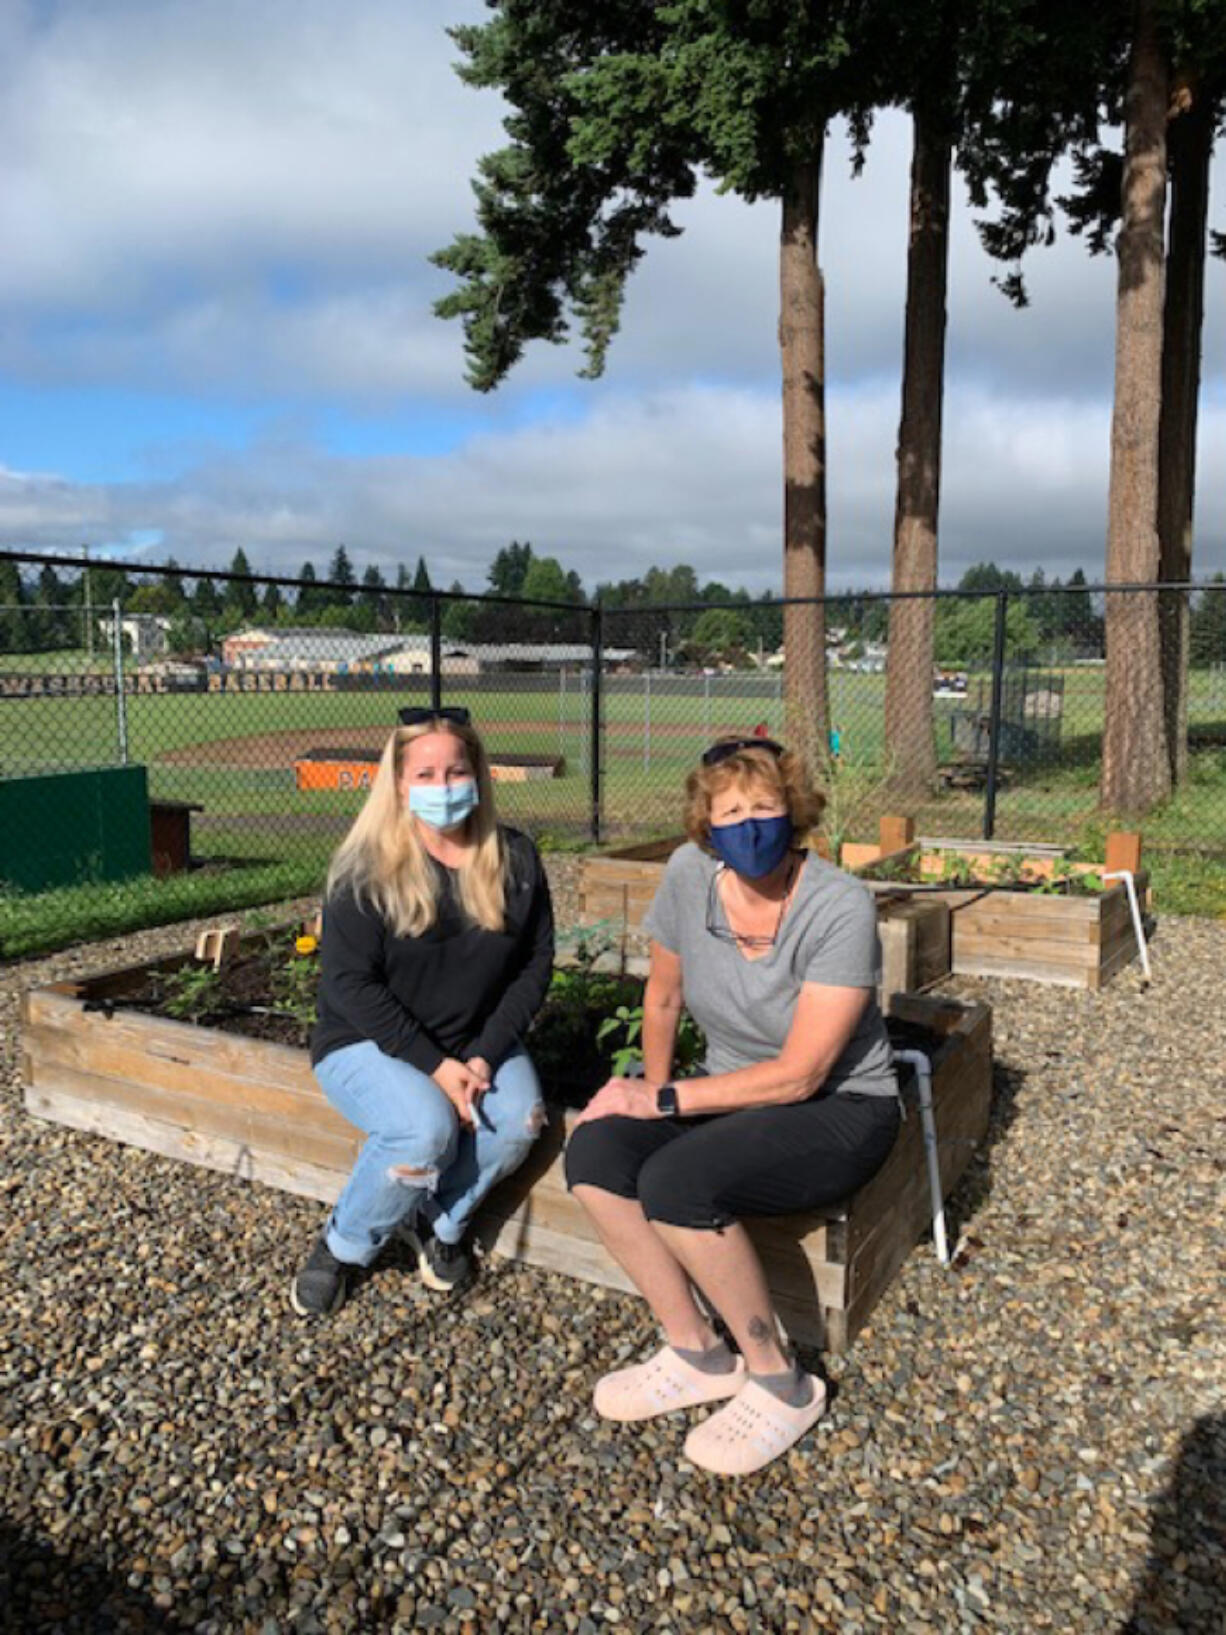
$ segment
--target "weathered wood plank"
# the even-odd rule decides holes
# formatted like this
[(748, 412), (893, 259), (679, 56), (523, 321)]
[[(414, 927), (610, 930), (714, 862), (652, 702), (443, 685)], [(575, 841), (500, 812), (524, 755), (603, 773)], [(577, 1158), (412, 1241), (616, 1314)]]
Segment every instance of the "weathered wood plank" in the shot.
[(959, 913), (962, 918), (973, 917), (979, 912), (1000, 915), (1006, 914), (1017, 919), (1057, 919), (1061, 921), (1096, 922), (1100, 919), (1103, 899), (1101, 895), (1085, 896), (1056, 896), (1042, 892), (1011, 891), (1005, 888), (983, 892), (978, 902), (960, 906)]
[(1032, 942), (1050, 942), (1056, 944), (1097, 945), (1102, 933), (1102, 921), (1063, 915), (1055, 911), (1047, 915), (1014, 915), (1006, 903), (985, 901), (963, 910), (957, 921), (958, 936), (971, 934)]
[[(93, 1104), (98, 1110), (100, 1133), (106, 1133), (106, 1122), (111, 1112), (132, 1113), (161, 1124), (231, 1141), (243, 1148), (348, 1173), (363, 1139), (356, 1131), (347, 1136), (306, 1121), (290, 1122), (283, 1117), (251, 1112), (210, 1101), (207, 1097), (193, 1098), (119, 1080), (106, 1079), (34, 1057), (26, 1105), (30, 1111), (41, 1117), (47, 1096), (59, 1092), (82, 1104)], [(115, 1139), (123, 1139), (116, 1126)]]
[(963, 957), (955, 954), (954, 974), (963, 975), (1046, 982), (1054, 985), (1075, 988), (1089, 987), (1098, 969), (1097, 964), (1080, 972), (1075, 969), (1016, 958), (999, 958), (982, 955)]
[(46, 1087), (26, 1092), (26, 1108), (31, 1114), (89, 1134), (98, 1135), (170, 1158), (328, 1203), (335, 1201), (349, 1172), (268, 1153), (226, 1136), (208, 1135), (128, 1110), (77, 1097), (68, 1091)]
[(257, 1112), (297, 1122), (305, 1120), (341, 1132), (351, 1128), (331, 1106), (314, 1080), (281, 1085), (270, 1079), (225, 1073), (207, 1065), (141, 1049), (128, 1039), (110, 1035), (100, 1038), (35, 1024), (26, 1032), (32, 1057), (43, 1067), (60, 1066), (94, 1076), (104, 1097), (111, 1082), (121, 1081), (196, 1100), (204, 1097), (220, 1107), (233, 1107), (238, 1113)]
[(1010, 960), (1017, 964), (1027, 964), (1038, 973), (1047, 970), (1079, 972), (1098, 968), (1100, 950), (1095, 942), (1074, 943), (1027, 939), (1022, 937), (980, 935), (972, 928), (960, 932), (955, 940), (954, 971), (965, 970), (968, 962), (982, 957)]
[(319, 1094), (306, 1051), (137, 1011), (117, 1011), (109, 1018), (99, 1012), (85, 1013), (78, 998), (41, 988), (28, 994), (25, 1010), (27, 1025), (57, 1029), (104, 1049), (112, 1041), (117, 1047), (137, 1050), (162, 1059), (282, 1087), (292, 1087), (308, 1094)]

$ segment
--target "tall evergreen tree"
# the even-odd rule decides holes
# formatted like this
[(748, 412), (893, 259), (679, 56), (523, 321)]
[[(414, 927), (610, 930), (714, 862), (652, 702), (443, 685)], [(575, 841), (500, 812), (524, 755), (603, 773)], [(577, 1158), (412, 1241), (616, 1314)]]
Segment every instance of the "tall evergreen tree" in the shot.
[(491, 592), (502, 596), (517, 597), (523, 594), (524, 583), (533, 559), (533, 549), (531, 543), (512, 541), (509, 545), (500, 549), (496, 555), (488, 573), (488, 581)]
[[(678, 0), (664, 8), (652, 0), (586, 1), (559, 9), (550, 0), (496, 0), (492, 22), (454, 31), (467, 60), (460, 74), (470, 84), (498, 89), (510, 105), (510, 146), (482, 160), (476, 188), (481, 235), (464, 234), (435, 259), (462, 280), (460, 288), (438, 305), (441, 316), (463, 318), (471, 384), (486, 391), (499, 383), (532, 339), (564, 340), (571, 314), (579, 319), (591, 374), (599, 373), (617, 322), (624, 287), (649, 235), (675, 236), (670, 206), (694, 193), (700, 170), (747, 199), (770, 197), (780, 202), (780, 334), (784, 412), (784, 586), (790, 596), (821, 596), (825, 588), (825, 468), (823, 287), (817, 255), (821, 168), (826, 125), (844, 103), (838, 73), (846, 52), (850, 1), (759, 0), (752, 6), (711, 6), (708, 0)], [(785, 613), (790, 731), (794, 745), (816, 762), (825, 756), (827, 717), (823, 611), (818, 603)]]
[[(182, 610), (186, 600), (183, 579), (176, 573), (164, 576), (161, 580), (166, 589), (169, 600), (173, 603), (176, 610)], [(180, 565), (172, 554), (167, 557), (165, 566), (170, 569), (178, 569)]]
[(320, 585), (313, 563), (309, 560), (304, 562), (299, 572), (299, 585), (295, 602), (295, 617), (307, 624), (328, 604), (328, 592)]
[(414, 592), (426, 594), (433, 589), (424, 556), (419, 556), (412, 584)]
[[(226, 616), (242, 621), (249, 621), (254, 617), (258, 604), (258, 592), (256, 586), (236, 578), (230, 578), (227, 583), (224, 605)], [(229, 569), (230, 575), (250, 575), (252, 570), (245, 552), (241, 547), (234, 552)]]
[(393, 624), (386, 585), (380, 569), (374, 563), (364, 570), (361, 589), (358, 598), (358, 605), (368, 610), (370, 617), (370, 628), (374, 631), (390, 630)]
[(207, 626), (211, 628), (220, 619), (222, 604), (213, 580), (207, 576), (200, 576), (195, 582), (191, 599), (192, 613)]
[[(1158, 459), (1162, 377), (1164, 226), (1166, 198), (1166, 128), (1170, 65), (1160, 36), (1157, 0), (1136, 0), (1125, 108), (1125, 152), (1118, 254), (1116, 364), (1107, 539), (1107, 583), (1155, 582), (1161, 573), (1158, 534)], [(1122, 593), (1106, 599), (1107, 660), (1101, 798), (1108, 810), (1143, 813), (1170, 793), (1171, 775), (1162, 692), (1161, 651), (1157, 599), (1153, 593)]]
[(345, 546), (340, 544), (330, 561), (327, 575), (329, 588), (324, 599), (328, 605), (345, 606), (352, 604), (352, 591), (356, 584), (356, 577)]

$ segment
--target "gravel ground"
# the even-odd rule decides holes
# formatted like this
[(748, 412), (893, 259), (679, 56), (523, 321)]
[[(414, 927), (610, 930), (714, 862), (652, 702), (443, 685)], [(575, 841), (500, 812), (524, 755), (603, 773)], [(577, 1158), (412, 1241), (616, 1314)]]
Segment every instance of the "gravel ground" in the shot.
[[(7, 1630), (410, 1631), (778, 1630), (1223, 1632), (1226, 1628), (1226, 1328), (1222, 1312), (1226, 924), (1164, 920), (1155, 944), (1152, 989), (1131, 969), (1099, 996), (1016, 982), (955, 982), (995, 1005), (998, 1070), (991, 1144), (954, 1199), (957, 1265), (947, 1272), (920, 1246), (847, 1358), (828, 1360), (834, 1408), (803, 1447), (755, 1479), (723, 1485), (681, 1462), (682, 1423), (635, 1429), (598, 1424), (587, 1406), (596, 1374), (651, 1343), (645, 1310), (631, 1299), (496, 1260), (468, 1296), (440, 1306), (401, 1262), (381, 1267), (333, 1322), (307, 1328), (286, 1311), (285, 1285), (321, 1222), (319, 1206), (27, 1119), (19, 1107), (16, 995), (23, 986), (168, 951), (188, 940), (188, 927), (167, 928), (0, 969), (0, 1239), (5, 1309), (0, 1329), (0, 1627)], [(563, 918), (573, 911), (573, 859), (551, 858)]]

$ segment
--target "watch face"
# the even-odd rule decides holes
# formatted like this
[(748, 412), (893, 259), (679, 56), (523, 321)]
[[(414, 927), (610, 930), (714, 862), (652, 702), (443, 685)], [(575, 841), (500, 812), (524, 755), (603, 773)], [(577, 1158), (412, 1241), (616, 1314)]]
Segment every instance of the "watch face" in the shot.
[(678, 1112), (678, 1102), (676, 1089), (673, 1084), (666, 1084), (657, 1090), (657, 1109), (663, 1116), (676, 1116)]

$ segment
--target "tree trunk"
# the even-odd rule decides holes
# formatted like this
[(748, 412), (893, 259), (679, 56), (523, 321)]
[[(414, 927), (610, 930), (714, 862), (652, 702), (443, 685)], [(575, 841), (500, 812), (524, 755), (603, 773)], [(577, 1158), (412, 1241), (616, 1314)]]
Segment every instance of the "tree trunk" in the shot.
[[(782, 372), (784, 480), (784, 596), (820, 598), (825, 595), (826, 530), (824, 364), (824, 291), (817, 253), (823, 131), (813, 161), (797, 166), (783, 201), (780, 252), (780, 339)], [(788, 746), (802, 754), (815, 774), (827, 765), (829, 721), (825, 656), (825, 607), (821, 601), (784, 608)]]
[(915, 110), (910, 192), (910, 234), (892, 585), (894, 593), (923, 592), (921, 598), (896, 600), (890, 603), (885, 722), (890, 784), (901, 796), (922, 797), (930, 790), (936, 767), (933, 721), (933, 640), (934, 604), (928, 594), (936, 589), (943, 382), (945, 349), (951, 144), (944, 122), (919, 109)]
[[(1114, 409), (1112, 430), (1106, 582), (1154, 582), (1160, 570), (1157, 525), (1159, 419), (1161, 402), (1164, 227), (1168, 74), (1155, 22), (1155, 0), (1137, 0), (1126, 110), (1121, 225), (1117, 246), (1119, 265)], [(1170, 794), (1170, 769), (1165, 736), (1157, 592), (1106, 595), (1106, 677), (1101, 801), (1109, 811), (1141, 814)]]
[[(1174, 120), (1169, 133), (1171, 196), (1163, 337), (1162, 406), (1159, 445), (1158, 524), (1161, 576), (1164, 582), (1186, 582), (1191, 576), (1197, 426), (1210, 165), (1216, 110), (1213, 100), (1195, 87), (1190, 105)], [(1162, 595), (1161, 630), (1165, 730), (1173, 784), (1180, 784), (1187, 774), (1188, 669), (1189, 611), (1187, 594), (1167, 591)]]

